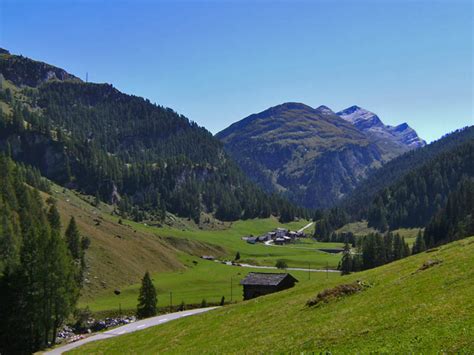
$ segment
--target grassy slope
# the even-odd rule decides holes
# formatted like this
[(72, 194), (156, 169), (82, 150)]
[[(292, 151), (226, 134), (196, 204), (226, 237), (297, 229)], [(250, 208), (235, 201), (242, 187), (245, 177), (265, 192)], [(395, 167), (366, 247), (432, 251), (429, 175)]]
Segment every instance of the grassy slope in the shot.
[(146, 270), (153, 272), (166, 272), (186, 269), (179, 257), (183, 252), (179, 249), (192, 250), (196, 253), (223, 253), (221, 248), (213, 247), (200, 242), (188, 241), (183, 245), (173, 245), (164, 238), (159, 237), (152, 233), (133, 229), (129, 226), (118, 224), (107, 212), (108, 206), (104, 205), (100, 208), (93, 207), (73, 192), (53, 184), (53, 196), (57, 199), (63, 227), (65, 228), (71, 216), (75, 217), (81, 234), (91, 239), (91, 244), (86, 256), (88, 268), (85, 286), (83, 293), (83, 299), (88, 300), (104, 291), (109, 291), (122, 286), (135, 283), (142, 277)]
[[(338, 233), (344, 233), (351, 232), (357, 236), (363, 236), (371, 233), (375, 233), (378, 231), (373, 228), (367, 226), (367, 221), (360, 221), (356, 222), (348, 223), (336, 231)], [(411, 246), (414, 243), (418, 233), (422, 229), (418, 228), (400, 228), (391, 232), (398, 233), (402, 237), (404, 237), (406, 242)]]
[[(156, 273), (152, 275), (153, 281), (157, 290), (158, 298), (158, 306), (163, 307), (170, 305), (170, 292), (172, 292), (173, 305), (179, 305), (182, 301), (186, 304), (200, 304), (203, 298), (209, 303), (219, 303), (223, 295), (228, 303), (231, 299), (231, 279), (232, 281), (232, 301), (242, 301), (243, 290), (239, 283), (250, 271), (267, 272), (283, 272), (285, 271), (255, 269), (229, 266), (188, 256), (183, 256), (182, 261), (188, 267), (182, 271)], [(111, 290), (97, 296), (92, 300), (81, 302), (80, 307), (88, 306), (94, 312), (117, 310), (120, 301), (123, 313), (133, 313), (136, 309), (139, 287), (138, 283), (121, 289), (121, 296), (115, 296)], [(311, 273), (309, 281), (308, 272), (300, 271), (288, 271), (300, 281), (299, 285), (310, 283), (315, 284), (338, 278), (340, 274), (334, 273)], [(196, 266), (193, 261), (197, 262)]]
[[(324, 248), (341, 247), (342, 243), (319, 243), (308, 240), (304, 241), (300, 244), (279, 247), (277, 246), (272, 247), (266, 246), (260, 243), (253, 245), (245, 242), (241, 238), (250, 234), (259, 235), (272, 230), (281, 225), (276, 218), (272, 217), (273, 218), (238, 221), (230, 224), (226, 230), (204, 230), (190, 227), (179, 229), (167, 226), (164, 226), (160, 228), (147, 226), (127, 221), (127, 224), (138, 230), (152, 232), (161, 236), (169, 236), (191, 240), (195, 240), (224, 247), (227, 251), (229, 257), (233, 257), (238, 250), (241, 255), (241, 261), (255, 265), (269, 265), (273, 266), (278, 259), (284, 259), (290, 267), (308, 267), (309, 262), (312, 268), (325, 268), (327, 265), (330, 268), (336, 268), (341, 256), (322, 252), (315, 250), (318, 248)], [(290, 223), (283, 226), (294, 230), (298, 229), (308, 224), (308, 221), (301, 220)]]
[[(52, 192), (58, 203), (63, 225), (67, 226), (70, 216), (75, 216), (81, 233), (91, 238), (91, 245), (86, 255), (88, 267), (87, 280), (80, 303), (80, 307), (88, 306), (93, 312), (117, 310), (120, 302), (123, 311), (132, 311), (136, 306), (140, 279), (146, 270), (152, 272), (159, 294), (159, 305), (169, 305), (169, 292), (173, 292), (173, 303), (177, 304), (183, 301), (188, 304), (199, 303), (204, 298), (209, 302), (218, 302), (222, 296), (230, 301), (230, 278), (234, 277), (233, 300), (241, 300), (242, 292), (237, 282), (251, 269), (230, 267), (216, 263), (203, 261), (197, 257), (206, 254), (211, 254), (221, 258), (233, 258), (238, 249), (245, 261), (274, 265), (277, 258), (286, 259), (290, 265), (307, 267), (310, 260), (312, 268), (323, 267), (327, 262), (330, 267), (335, 267), (340, 257), (314, 251), (314, 249), (323, 245), (309, 239), (288, 247), (267, 247), (260, 245), (251, 245), (240, 239), (242, 235), (263, 233), (280, 225), (276, 218), (261, 220), (241, 221), (220, 226), (218, 230), (202, 230), (187, 221), (178, 220), (174, 227), (167, 226), (160, 228), (147, 226), (129, 221), (123, 221), (122, 225), (118, 223), (118, 218), (111, 214), (113, 207), (101, 203), (98, 208), (91, 205), (92, 197), (81, 195), (53, 184)], [(307, 225), (308, 221), (300, 221), (287, 225), (294, 229)], [(295, 275), (303, 280), (307, 280), (307, 273), (297, 271)], [(312, 279), (325, 278), (324, 274), (313, 274)], [(117, 297), (113, 292), (117, 288), (121, 290), (121, 295)]]
[[(320, 291), (328, 287), (328, 283), (307, 284), (293, 289), (224, 308), (205, 314), (183, 319), (135, 333), (100, 342), (91, 343), (78, 349), (74, 353), (145, 353), (168, 352), (178, 353), (207, 352), (229, 352), (242, 353), (294, 351), (330, 351), (335, 353), (376, 352), (402, 353), (413, 352), (418, 353), (474, 351), (474, 304), (471, 299), (474, 292), (474, 237), (443, 246), (437, 250), (417, 255), (371, 270), (343, 277), (328, 282), (333, 285), (359, 280), (367, 281), (373, 286), (360, 293), (317, 307), (307, 308), (304, 303)], [(423, 271), (417, 271), (425, 261), (437, 259), (443, 262)]]

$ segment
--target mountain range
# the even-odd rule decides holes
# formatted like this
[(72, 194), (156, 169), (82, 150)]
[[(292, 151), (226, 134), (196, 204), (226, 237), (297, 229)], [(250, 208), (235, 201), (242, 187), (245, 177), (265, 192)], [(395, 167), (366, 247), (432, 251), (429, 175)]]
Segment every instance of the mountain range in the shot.
[(145, 219), (163, 220), (168, 212), (200, 222), (203, 215), (212, 215), (221, 220), (231, 220), (282, 215), (283, 209), (290, 220), (301, 210), (276, 196), (267, 195), (247, 178), (225, 152), (221, 144), (209, 131), (170, 109), (154, 104), (143, 98), (123, 93), (109, 84), (86, 83), (62, 69), (2, 50), (0, 54), (0, 152), (5, 152), (15, 160), (35, 167), (47, 178), (59, 184), (96, 197), (97, 202), (103, 201), (115, 204), (123, 216), (139, 221)]
[(225, 148), (249, 177), (267, 191), (281, 193), (295, 203), (311, 208), (322, 208), (331, 207), (353, 190), (357, 184), (368, 176), (369, 172), (401, 154), (426, 144), (406, 122), (395, 127), (385, 125), (376, 114), (354, 105), (337, 113), (323, 105), (316, 108), (300, 103), (285, 103), (251, 115), (231, 125), (216, 135), (224, 144)]

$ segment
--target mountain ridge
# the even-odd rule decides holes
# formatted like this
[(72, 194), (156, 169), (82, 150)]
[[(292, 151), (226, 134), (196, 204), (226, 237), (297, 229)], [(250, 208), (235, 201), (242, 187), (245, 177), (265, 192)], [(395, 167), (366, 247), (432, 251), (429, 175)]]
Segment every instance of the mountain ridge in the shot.
[(418, 137), (417, 133), (405, 122), (396, 126), (385, 125), (382, 121), (379, 116), (374, 113), (356, 105), (354, 105), (335, 113), (345, 120), (355, 125), (356, 127), (365, 132), (372, 133), (383, 138), (388, 138), (393, 140), (398, 143), (408, 146), (410, 148), (417, 148), (425, 146), (426, 142), (422, 139)]
[(14, 159), (37, 167), (44, 176), (61, 185), (95, 196), (98, 202), (104, 201), (116, 204), (121, 214), (137, 221), (146, 219), (159, 220), (164, 218), (166, 211), (192, 219), (198, 223), (202, 214), (213, 214), (222, 221), (278, 215), (285, 209), (290, 220), (302, 211), (277, 196), (268, 196), (249, 180), (226, 154), (221, 143), (207, 130), (169, 108), (153, 104), (147, 99), (123, 93), (109, 84), (86, 83), (61, 69), (42, 62), (4, 52), (0, 57), (0, 150), (8, 153)]
[[(350, 192), (358, 183), (366, 177), (368, 172), (395, 157), (413, 148), (401, 142), (393, 133), (382, 135), (367, 131), (371, 124), (365, 129), (352, 121), (339, 115), (325, 105), (315, 108), (300, 102), (286, 102), (248, 116), (216, 134), (228, 152), (252, 180), (268, 191), (278, 191), (294, 202), (312, 208), (321, 208), (330, 207)], [(371, 118), (376, 125), (385, 129), (385, 124), (376, 116)], [(359, 115), (359, 108), (355, 106), (351, 109)], [(408, 129), (402, 125), (402, 131)], [(367, 126), (367, 119), (363, 121)]]

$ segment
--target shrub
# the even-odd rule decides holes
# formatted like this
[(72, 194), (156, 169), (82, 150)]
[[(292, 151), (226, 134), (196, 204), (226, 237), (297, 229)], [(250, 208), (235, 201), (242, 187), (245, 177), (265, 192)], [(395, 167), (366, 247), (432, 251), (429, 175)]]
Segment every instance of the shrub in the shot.
[(278, 269), (286, 269), (288, 266), (286, 262), (285, 261), (280, 259), (279, 261), (278, 259), (275, 265)]

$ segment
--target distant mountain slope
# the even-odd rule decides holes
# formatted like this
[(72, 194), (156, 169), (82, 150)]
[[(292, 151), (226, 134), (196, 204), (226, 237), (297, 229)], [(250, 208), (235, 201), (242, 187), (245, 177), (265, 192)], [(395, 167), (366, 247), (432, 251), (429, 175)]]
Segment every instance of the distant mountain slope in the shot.
[(3, 51), (0, 56), (0, 150), (7, 152), (16, 160), (27, 163), (38, 168), (44, 176), (62, 185), (80, 190), (101, 200), (117, 204), (122, 213), (135, 220), (152, 219), (162, 219), (166, 210), (199, 221), (202, 212), (215, 214), (218, 219), (235, 220), (241, 218), (267, 217), (271, 214), (280, 215), (283, 208), (289, 219), (300, 211), (278, 197), (269, 197), (251, 183), (226, 154), (220, 142), (207, 130), (170, 109), (153, 104), (142, 98), (122, 93), (109, 84), (85, 83), (59, 68), (24, 57), (12, 55)]
[(358, 106), (353, 106), (336, 113), (343, 119), (353, 124), (362, 131), (368, 133), (373, 134), (379, 137), (391, 140), (399, 144), (407, 147), (411, 149), (421, 147), (426, 145), (425, 141), (418, 137), (417, 134), (406, 122), (394, 127), (385, 125), (377, 115), (369, 111)]
[(366, 134), (351, 123), (342, 119), (326, 106), (321, 106), (316, 109), (300, 103), (285, 103), (250, 116), (233, 124), (216, 135), (223, 143), (225, 147), (251, 179), (258, 183), (268, 191), (278, 191), (297, 203), (313, 208), (322, 208), (334, 205), (338, 200), (348, 194), (366, 175), (369, 170), (380, 166), (384, 162), (406, 151), (410, 148), (392, 140)]
[(451, 133), (432, 143), (424, 147), (406, 153), (394, 159), (387, 163), (380, 169), (372, 171), (366, 180), (362, 181), (340, 204), (343, 207), (356, 219), (366, 216), (370, 205), (376, 195), (381, 193), (386, 189), (400, 181), (409, 173), (435, 160), (442, 155), (454, 150), (465, 144), (474, 142), (474, 125)]

